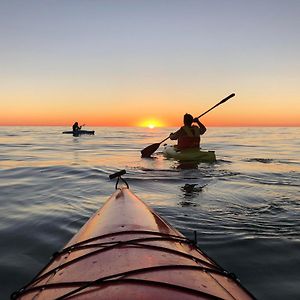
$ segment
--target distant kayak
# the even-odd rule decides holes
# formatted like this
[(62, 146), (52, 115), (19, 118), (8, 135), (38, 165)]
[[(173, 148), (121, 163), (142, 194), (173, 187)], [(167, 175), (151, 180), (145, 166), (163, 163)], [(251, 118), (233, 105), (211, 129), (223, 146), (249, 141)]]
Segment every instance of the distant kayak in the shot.
[(189, 161), (210, 162), (215, 162), (216, 160), (215, 152), (213, 151), (206, 151), (198, 149), (193, 149), (179, 150), (173, 145), (169, 145), (165, 144), (163, 148), (163, 155), (168, 158), (172, 158), (176, 160), (183, 161)]
[(77, 131), (65, 131), (61, 133), (66, 134), (72, 134), (76, 136), (82, 135), (86, 134), (84, 135), (94, 135), (95, 133), (95, 131), (87, 130), (79, 130)]
[(187, 300), (196, 299), (254, 299), (250, 292), (245, 289), (236, 278), (234, 274), (227, 272), (197, 247), (196, 242), (188, 239), (181, 234), (131, 192), (128, 186), (116, 190), (105, 203), (87, 222), (62, 250), (54, 254), (48, 265), (44, 267), (30, 283), (20, 290), (11, 295), (11, 299), (75, 299), (124, 300), (183, 299)]

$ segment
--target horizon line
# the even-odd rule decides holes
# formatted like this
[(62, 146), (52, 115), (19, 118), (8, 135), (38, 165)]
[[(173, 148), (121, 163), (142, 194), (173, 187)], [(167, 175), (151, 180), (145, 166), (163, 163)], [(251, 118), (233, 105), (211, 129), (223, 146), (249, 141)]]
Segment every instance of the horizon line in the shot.
[[(273, 125), (269, 124), (261, 124), (253, 125), (247, 124), (249, 125), (208, 125), (205, 127), (300, 127), (300, 124), (295, 124), (291, 125), (285, 124), (277, 124)], [(143, 128), (151, 130), (153, 130), (161, 128), (168, 128), (179, 127), (182, 125), (159, 126), (153, 127), (155, 128), (150, 128), (146, 126), (130, 125), (86, 125), (86, 127), (126, 127), (139, 128)], [(16, 124), (0, 124), (0, 127), (73, 127), (69, 125), (65, 125), (49, 124), (48, 125), (42, 124), (28, 124), (24, 125)]]

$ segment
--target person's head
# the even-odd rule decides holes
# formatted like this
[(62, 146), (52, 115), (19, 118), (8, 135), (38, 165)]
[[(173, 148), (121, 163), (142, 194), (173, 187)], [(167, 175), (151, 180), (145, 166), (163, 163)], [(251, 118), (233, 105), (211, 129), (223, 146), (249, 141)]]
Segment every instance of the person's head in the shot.
[(184, 120), (182, 121), (184, 121), (184, 125), (189, 126), (191, 126), (193, 122), (193, 116), (189, 114), (186, 113), (184, 116)]
[(75, 122), (74, 125), (77, 126), (78, 126), (78, 122)]

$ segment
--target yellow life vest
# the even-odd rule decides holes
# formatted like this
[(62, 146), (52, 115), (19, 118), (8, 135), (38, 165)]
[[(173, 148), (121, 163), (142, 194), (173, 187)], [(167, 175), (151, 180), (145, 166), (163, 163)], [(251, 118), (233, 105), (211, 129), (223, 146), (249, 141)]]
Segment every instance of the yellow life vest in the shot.
[(185, 126), (181, 127), (181, 129), (184, 133), (178, 139), (178, 144), (177, 146), (180, 150), (194, 148), (199, 148), (200, 146), (200, 131), (199, 127), (195, 126), (190, 127), (188, 126)]

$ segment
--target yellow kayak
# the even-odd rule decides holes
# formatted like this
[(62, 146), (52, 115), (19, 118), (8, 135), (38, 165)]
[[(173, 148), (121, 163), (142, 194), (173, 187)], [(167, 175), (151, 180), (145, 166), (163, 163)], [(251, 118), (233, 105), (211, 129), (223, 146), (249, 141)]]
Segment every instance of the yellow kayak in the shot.
[(167, 145), (167, 144), (163, 146), (163, 155), (168, 158), (172, 158), (176, 160), (183, 161), (191, 161), (206, 162), (211, 163), (216, 161), (215, 151), (207, 151), (201, 150), (197, 148), (182, 150), (177, 149), (176, 146), (172, 145)]

